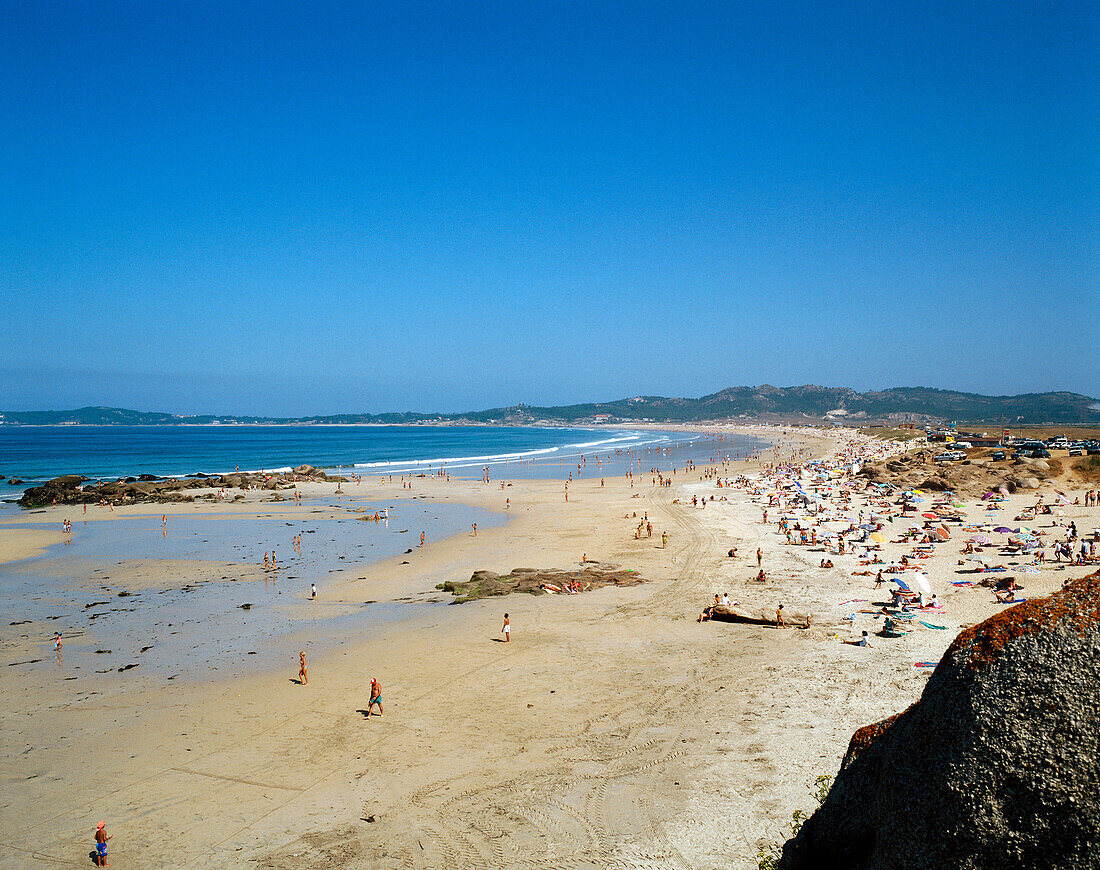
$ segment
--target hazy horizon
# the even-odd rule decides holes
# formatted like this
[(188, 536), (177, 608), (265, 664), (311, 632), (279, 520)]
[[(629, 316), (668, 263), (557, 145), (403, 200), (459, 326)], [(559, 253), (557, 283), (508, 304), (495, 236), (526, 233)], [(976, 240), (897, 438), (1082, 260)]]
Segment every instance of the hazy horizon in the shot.
[[(597, 399), (587, 399), (555, 405), (545, 405), (524, 401), (500, 405), (454, 408), (423, 408), (409, 407), (383, 411), (347, 408), (335, 411), (279, 414), (273, 413), (228, 410), (216, 411), (203, 410), (185, 411), (164, 407), (125, 405), (86, 404), (67, 407), (0, 407), (0, 412), (63, 412), (99, 407), (143, 413), (166, 414), (181, 416), (264, 417), (276, 419), (299, 419), (312, 417), (401, 414), (458, 416), (465, 413), (476, 413), (497, 409), (506, 409), (518, 406), (550, 408), (576, 405), (608, 403), (636, 397), (685, 399), (692, 400), (719, 393), (726, 389), (746, 387), (752, 389), (768, 386), (785, 389), (817, 385), (826, 389), (853, 389), (840, 385), (803, 384), (783, 385), (762, 383), (753, 385), (729, 385), (694, 396), (664, 396), (653, 393), (641, 393)], [(876, 390), (856, 390), (857, 393), (878, 392), (894, 389), (925, 389), (949, 392), (971, 392), (948, 390), (944, 388), (924, 386), (919, 387), (894, 385)], [(1090, 398), (1098, 398), (1077, 390), (1040, 390), (1038, 394), (1060, 392), (1072, 393)], [(976, 394), (992, 397), (1028, 395), (1030, 393), (1008, 394)], [(1100, 401), (1088, 407), (1100, 411)]]

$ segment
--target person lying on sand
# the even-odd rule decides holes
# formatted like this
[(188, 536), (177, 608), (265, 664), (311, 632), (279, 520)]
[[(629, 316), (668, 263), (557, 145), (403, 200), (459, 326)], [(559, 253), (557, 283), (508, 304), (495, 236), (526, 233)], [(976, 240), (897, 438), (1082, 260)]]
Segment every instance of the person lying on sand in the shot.
[(860, 639), (858, 640), (844, 640), (843, 643), (862, 647), (871, 647), (871, 644), (869, 640), (868, 632), (864, 630)]

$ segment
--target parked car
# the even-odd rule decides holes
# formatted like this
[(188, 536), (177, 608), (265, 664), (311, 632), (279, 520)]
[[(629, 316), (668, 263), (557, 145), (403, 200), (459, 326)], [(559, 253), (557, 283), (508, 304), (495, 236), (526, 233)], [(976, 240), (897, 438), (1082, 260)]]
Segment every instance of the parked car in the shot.
[(1100, 444), (1094, 444), (1086, 446), (1086, 453), (1089, 455), (1100, 455)]
[(971, 442), (963, 441), (957, 441), (953, 443), (953, 448), (961, 450), (971, 449), (973, 445)]
[(1084, 454), (1084, 448), (1079, 445), (1073, 445), (1068, 448), (1068, 456), (1080, 456)]
[(994, 461), (1002, 461), (1006, 459), (1006, 451), (1002, 450), (995, 450), (990, 454), (990, 459)]
[(960, 450), (951, 450), (934, 456), (934, 462), (952, 462), (964, 460), (966, 459), (966, 453)]

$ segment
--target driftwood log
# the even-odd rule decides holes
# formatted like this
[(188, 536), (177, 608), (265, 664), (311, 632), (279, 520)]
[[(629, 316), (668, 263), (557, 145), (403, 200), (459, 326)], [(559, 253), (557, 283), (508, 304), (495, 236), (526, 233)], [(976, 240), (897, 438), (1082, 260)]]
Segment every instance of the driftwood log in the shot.
[[(776, 621), (773, 613), (755, 612), (739, 606), (728, 607), (723, 605), (717, 605), (710, 608), (710, 619), (714, 621), (757, 625), (776, 626)], [(813, 621), (813, 613), (784, 610), (784, 621), (788, 626), (802, 628), (809, 628)]]

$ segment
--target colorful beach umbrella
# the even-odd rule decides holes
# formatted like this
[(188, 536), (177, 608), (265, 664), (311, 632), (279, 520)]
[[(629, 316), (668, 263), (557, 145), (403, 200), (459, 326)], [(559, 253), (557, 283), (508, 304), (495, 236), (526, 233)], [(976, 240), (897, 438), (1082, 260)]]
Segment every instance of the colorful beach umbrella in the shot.
[(879, 532), (873, 532), (870, 534), (870, 538), (877, 543), (881, 544), (885, 542), (886, 539), (884, 535)]

